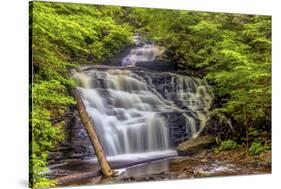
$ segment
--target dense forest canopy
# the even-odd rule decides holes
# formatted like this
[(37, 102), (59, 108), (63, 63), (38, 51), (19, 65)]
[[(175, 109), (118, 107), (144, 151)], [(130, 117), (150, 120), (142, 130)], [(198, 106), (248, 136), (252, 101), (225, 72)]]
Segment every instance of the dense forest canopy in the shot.
[(69, 76), (69, 69), (82, 64), (101, 64), (108, 58), (119, 53), (122, 49), (132, 44), (131, 36), (135, 33), (139, 33), (148, 40), (166, 48), (164, 60), (177, 65), (181, 71), (191, 69), (196, 71), (202, 75), (214, 89), (215, 101), (211, 116), (221, 121), (231, 120), (232, 124), (240, 127), (243, 134), (233, 139), (240, 143), (246, 142), (246, 138), (255, 144), (268, 145), (271, 129), (271, 17), (267, 16), (199, 12), (172, 10), (151, 9), (108, 6), (98, 6), (79, 4), (32, 2), (30, 6), (30, 35), (32, 51), (32, 61), (33, 75), (30, 87), (32, 102), (31, 121), (31, 153), (30, 166), (31, 186), (36, 187), (45, 187), (54, 186), (55, 182), (43, 176), (46, 171), (48, 152), (64, 139), (64, 116), (70, 111), (69, 106), (75, 104), (73, 97), (69, 94), (69, 90), (77, 84)]

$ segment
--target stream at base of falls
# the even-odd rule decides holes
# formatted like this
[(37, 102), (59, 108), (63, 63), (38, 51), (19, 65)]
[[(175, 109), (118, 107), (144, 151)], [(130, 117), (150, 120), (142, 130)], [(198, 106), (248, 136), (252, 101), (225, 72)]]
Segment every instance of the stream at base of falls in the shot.
[(254, 157), (248, 159), (245, 155), (243, 158), (234, 158), (244, 154), (244, 152), (240, 150), (230, 151), (220, 156), (219, 156), (212, 152), (204, 151), (194, 156), (186, 157), (173, 157), (136, 164), (128, 165), (124, 167), (120, 166), (120, 162), (116, 161), (110, 163), (111, 167), (118, 171), (119, 175), (111, 178), (104, 178), (100, 175), (98, 163), (94, 160), (73, 160), (61, 165), (56, 166), (56, 169), (59, 170), (57, 178), (58, 184), (60, 186), (77, 186), (82, 185), (103, 184), (131, 182), (153, 181), (168, 180), (194, 178), (220, 176), (246, 175), (253, 174), (266, 174), (271, 173), (271, 164), (266, 163), (262, 160), (259, 160)]

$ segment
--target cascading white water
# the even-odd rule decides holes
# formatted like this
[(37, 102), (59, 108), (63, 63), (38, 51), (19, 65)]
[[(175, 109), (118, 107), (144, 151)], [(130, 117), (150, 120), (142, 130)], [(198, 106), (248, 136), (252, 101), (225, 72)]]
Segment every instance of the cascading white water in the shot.
[(169, 150), (169, 135), (165, 120), (159, 116), (155, 115), (159, 112), (164, 111), (166, 105), (158, 99), (156, 95), (149, 91), (145, 83), (130, 76), (130, 71), (110, 70), (106, 72), (98, 71), (93, 71), (86, 74), (76, 72), (75, 77), (80, 80), (82, 86), (79, 89), (81, 93), (88, 112), (93, 119), (95, 127), (102, 141), (107, 155), (112, 156), (121, 154), (125, 154)]
[(163, 54), (164, 50), (164, 48), (153, 44), (146, 44), (140, 47), (133, 48), (127, 56), (123, 58), (122, 62), (122, 66), (128, 67), (135, 66), (137, 62), (151, 62), (155, 60), (155, 59)]
[[(79, 91), (80, 91), (88, 113), (92, 117), (95, 128), (100, 138), (107, 156), (112, 157), (122, 156), (126, 155), (127, 157), (134, 158), (139, 157), (132, 154), (144, 153), (154, 155), (156, 151), (162, 156), (169, 154), (175, 154), (175, 151), (171, 151), (168, 125), (166, 119), (159, 114), (162, 112), (180, 111), (180, 109), (174, 104), (172, 100), (164, 98), (157, 91), (152, 89), (150, 84), (141, 78), (135, 73), (128, 70), (115, 69), (106, 71), (98, 70), (92, 70), (81, 72), (76, 72), (74, 76), (80, 83)], [(176, 99), (193, 110), (198, 117), (202, 111), (202, 107), (209, 108), (210, 98), (205, 85), (202, 80), (175, 74), (174, 78), (178, 80), (178, 85)], [(187, 127), (190, 127), (192, 133), (191, 134), (195, 136), (198, 131), (196, 128), (194, 119), (183, 112), (182, 113), (186, 119)], [(205, 121), (202, 118), (202, 123)]]
[[(204, 127), (208, 118), (206, 113), (209, 109), (211, 105), (212, 100), (212, 96), (209, 92), (208, 90), (209, 86), (208, 86), (206, 81), (197, 78), (186, 76), (177, 76), (179, 82), (178, 89), (178, 95), (177, 99), (185, 106), (190, 108), (192, 111), (196, 112), (196, 114), (200, 121), (200, 128), (197, 132), (192, 126), (191, 129), (192, 133), (192, 137), (196, 137)], [(187, 123), (189, 123), (194, 126), (193, 120), (189, 117), (185, 115), (184, 115), (187, 121)]]

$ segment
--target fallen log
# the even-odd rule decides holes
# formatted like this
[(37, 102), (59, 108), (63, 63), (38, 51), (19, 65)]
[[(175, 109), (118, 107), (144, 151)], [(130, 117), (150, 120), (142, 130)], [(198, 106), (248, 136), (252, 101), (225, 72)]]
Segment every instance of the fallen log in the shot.
[(89, 116), (87, 112), (84, 104), (76, 88), (75, 90), (74, 88), (73, 93), (77, 103), (77, 107), (81, 121), (83, 125), (86, 130), (89, 137), (92, 145), (97, 157), (101, 170), (102, 174), (106, 177), (110, 177), (114, 175), (114, 173), (112, 169), (111, 169), (105, 156), (104, 153), (102, 146), (99, 141), (99, 139), (94, 129), (94, 127), (90, 117)]

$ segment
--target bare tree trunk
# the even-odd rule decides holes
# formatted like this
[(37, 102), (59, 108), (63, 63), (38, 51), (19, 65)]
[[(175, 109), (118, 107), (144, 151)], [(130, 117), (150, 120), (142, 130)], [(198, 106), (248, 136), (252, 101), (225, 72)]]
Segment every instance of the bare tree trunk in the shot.
[(249, 141), (248, 126), (248, 121), (245, 120), (247, 120), (247, 116), (245, 112), (245, 109), (244, 111), (244, 122), (246, 129), (246, 154), (248, 157), (249, 153), (248, 155), (249, 147)]
[(102, 172), (104, 176), (109, 177), (113, 176), (113, 172), (108, 163), (104, 154), (103, 148), (102, 147), (100, 143), (97, 135), (94, 129), (91, 119), (86, 111), (86, 109), (82, 100), (79, 94), (75, 88), (73, 91), (73, 92), (77, 102), (77, 107), (80, 117), (81, 120), (87, 132), (90, 139), (92, 145), (96, 154)]

